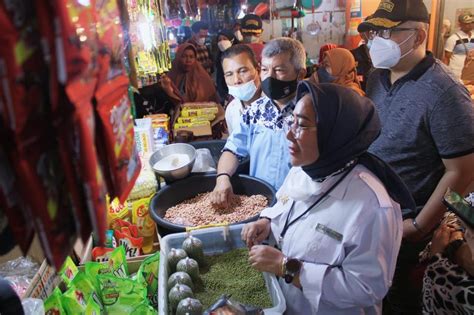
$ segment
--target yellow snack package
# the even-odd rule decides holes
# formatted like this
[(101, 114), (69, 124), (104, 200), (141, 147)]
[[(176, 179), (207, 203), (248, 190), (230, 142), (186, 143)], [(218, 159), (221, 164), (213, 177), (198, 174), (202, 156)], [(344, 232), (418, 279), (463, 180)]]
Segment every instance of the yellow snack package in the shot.
[(130, 215), (128, 207), (127, 207), (119, 202), (118, 198), (114, 198), (110, 203), (110, 198), (107, 194), (106, 198), (107, 202), (107, 224), (109, 228), (110, 229), (115, 230), (121, 228), (117, 225), (116, 221), (118, 220), (122, 220), (129, 221), (130, 219)]
[(156, 225), (150, 215), (149, 208), (150, 200), (152, 196), (147, 197), (139, 199), (138, 200), (128, 201), (132, 214), (132, 223), (138, 227), (138, 236), (143, 237), (143, 242), (142, 251), (146, 254), (152, 252)]

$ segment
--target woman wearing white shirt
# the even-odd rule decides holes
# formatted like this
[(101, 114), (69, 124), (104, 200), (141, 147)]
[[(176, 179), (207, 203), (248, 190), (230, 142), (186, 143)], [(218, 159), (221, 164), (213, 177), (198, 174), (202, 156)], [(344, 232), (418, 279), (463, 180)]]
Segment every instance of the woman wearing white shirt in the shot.
[[(415, 205), (410, 193), (397, 175), (383, 161), (365, 151), (380, 133), (380, 123), (372, 102), (344, 87), (328, 84), (321, 84), (317, 87), (308, 82), (301, 82), (298, 88), (298, 102), (294, 111), (294, 121), (288, 129), (289, 150), (293, 167), (277, 194), (278, 200), (276, 205), (263, 211), (259, 220), (243, 227), (242, 237), (250, 248), (249, 260), (256, 269), (273, 273), (280, 277), (279, 282), (286, 299), (287, 309), (286, 314), (381, 314), (381, 302), (390, 287), (402, 238), (402, 215), (399, 203), (404, 208), (414, 209)], [(267, 238), (277, 246), (260, 245)]]

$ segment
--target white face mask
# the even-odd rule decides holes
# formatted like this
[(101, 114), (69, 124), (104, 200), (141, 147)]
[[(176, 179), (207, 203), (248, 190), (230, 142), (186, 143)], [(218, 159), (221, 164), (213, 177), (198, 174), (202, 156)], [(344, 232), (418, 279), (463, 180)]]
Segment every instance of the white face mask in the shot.
[(223, 52), (232, 46), (232, 45), (231, 41), (227, 40), (222, 40), (217, 43), (217, 44), (220, 51)]
[(369, 53), (373, 64), (375, 68), (389, 69), (393, 67), (398, 64), (400, 60), (406, 56), (414, 50), (414, 48), (411, 49), (403, 55), (401, 55), (400, 45), (404, 44), (406, 42), (416, 34), (413, 34), (399, 44), (392, 40), (388, 39), (384, 39), (378, 36), (373, 39), (372, 42)]
[(206, 38), (204, 38), (200, 37), (199, 39), (198, 37), (197, 43), (202, 46), (203, 45), (205, 44)]
[(257, 90), (257, 86), (255, 84), (254, 80), (238, 85), (230, 86), (228, 86), (229, 94), (242, 101), (246, 102), (252, 99), (252, 98), (255, 94)]
[(234, 35), (237, 39), (237, 40), (241, 42), (242, 40), (243, 42), (243, 36), (240, 30), (239, 30), (235, 32), (234, 31)]
[(367, 49), (368, 47), (369, 51), (372, 45), (372, 40), (368, 40), (366, 43)]

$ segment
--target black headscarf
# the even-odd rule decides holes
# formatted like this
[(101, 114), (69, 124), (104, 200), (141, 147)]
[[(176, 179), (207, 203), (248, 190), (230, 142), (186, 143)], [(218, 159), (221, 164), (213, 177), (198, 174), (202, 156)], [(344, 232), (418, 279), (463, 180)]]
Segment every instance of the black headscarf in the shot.
[(392, 199), (399, 203), (403, 211), (404, 218), (414, 216), (416, 207), (413, 197), (404, 183), (389, 165), (376, 156), (367, 152), (368, 148), (379, 135), (381, 127), (379, 117), (371, 100), (361, 96), (346, 87), (333, 84), (320, 84), (316, 86), (307, 81), (303, 81), (298, 85), (297, 100), (310, 93), (316, 114), (318, 145), (320, 155), (317, 161), (301, 168), (312, 178), (317, 179), (327, 176), (341, 169), (352, 160), (357, 159), (357, 163), (363, 165), (378, 177), (383, 183)]

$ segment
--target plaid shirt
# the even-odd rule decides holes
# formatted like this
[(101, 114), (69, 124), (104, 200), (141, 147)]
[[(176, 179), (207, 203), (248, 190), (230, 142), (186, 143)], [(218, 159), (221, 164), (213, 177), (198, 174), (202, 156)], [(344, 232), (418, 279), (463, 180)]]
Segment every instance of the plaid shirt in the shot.
[(188, 43), (192, 44), (196, 47), (197, 53), (197, 59), (210, 75), (213, 71), (213, 66), (214, 64), (207, 48), (205, 45), (199, 45), (199, 44), (195, 42), (193, 38), (192, 38), (188, 40)]

